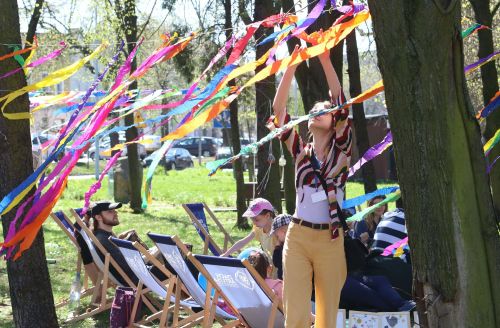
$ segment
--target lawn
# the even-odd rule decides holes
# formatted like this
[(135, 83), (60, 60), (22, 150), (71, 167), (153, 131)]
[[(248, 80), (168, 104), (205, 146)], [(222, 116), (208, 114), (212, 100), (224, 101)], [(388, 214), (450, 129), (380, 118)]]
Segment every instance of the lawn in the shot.
[[(166, 174), (162, 169), (158, 169), (153, 181), (153, 202), (144, 214), (135, 214), (126, 206), (119, 210), (120, 224), (115, 231), (119, 232), (128, 229), (134, 229), (143, 237), (149, 231), (165, 234), (178, 235), (183, 241), (194, 245), (194, 251), (198, 253), (202, 249), (200, 239), (181, 205), (182, 203), (203, 201), (211, 207), (234, 207), (236, 197), (235, 186), (231, 171), (222, 171), (211, 177), (206, 176), (208, 172), (205, 168), (197, 167), (181, 171), (170, 171)], [(68, 297), (71, 283), (74, 278), (76, 265), (76, 253), (72, 245), (66, 236), (55, 223), (49, 218), (44, 225), (45, 244), (47, 259), (55, 260), (55, 263), (48, 264), (55, 302)], [(56, 210), (82, 207), (84, 194), (95, 180), (91, 179), (70, 180), (67, 189), (56, 206)], [(13, 327), (5, 262), (0, 260), (0, 327)], [(218, 212), (216, 214), (224, 226), (236, 240), (246, 235), (248, 231), (240, 230), (234, 227), (236, 221), (235, 212)], [(109, 311), (98, 316), (69, 326), (71, 327), (108, 327)], [(347, 197), (351, 198), (363, 194), (363, 187), (361, 183), (349, 183), (347, 187)], [(111, 199), (108, 189), (109, 183), (107, 178), (102, 182), (102, 187), (92, 199)], [(66, 308), (58, 309), (58, 316), (61, 322), (67, 317), (69, 312)], [(218, 243), (222, 243), (222, 235), (217, 233), (216, 228), (212, 226), (210, 231), (215, 231), (214, 237)], [(147, 243), (148, 238), (142, 237)], [(386, 184), (379, 184), (380, 188)]]

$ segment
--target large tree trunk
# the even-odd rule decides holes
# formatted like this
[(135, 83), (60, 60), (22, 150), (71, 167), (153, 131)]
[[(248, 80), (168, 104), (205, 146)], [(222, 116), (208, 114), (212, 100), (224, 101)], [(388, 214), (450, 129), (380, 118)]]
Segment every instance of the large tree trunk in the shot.
[[(280, 169), (279, 171), (278, 161), (280, 154), (280, 149), (279, 140), (274, 140), (265, 146), (260, 148), (257, 155), (258, 159), (258, 173), (257, 180), (260, 187), (259, 197), (263, 197), (270, 201), (280, 213), (282, 208), (281, 202)], [(257, 135), (258, 141), (269, 133), (266, 124), (272, 110), (272, 102), (276, 91), (275, 76), (273, 75), (255, 84), (256, 94)], [(273, 1), (265, 0), (256, 0), (254, 6), (254, 21), (259, 21), (269, 16), (274, 14)], [(271, 29), (267, 29), (260, 27), (256, 32), (254, 36), (256, 40), (261, 40), (272, 32)], [(272, 44), (267, 44), (256, 47), (256, 57), (259, 58), (265, 54)], [(269, 162), (269, 147), (272, 147), (272, 154), (275, 160), (271, 165)], [(258, 67), (256, 73), (263, 68)]]
[[(57, 327), (58, 325), (46, 259), (44, 245), (43, 229), (40, 230), (31, 247), (16, 261), (7, 260), (7, 268), (12, 309), (14, 322), (16, 327), (32, 327), (35, 322), (37, 327)], [(32, 155), (29, 120), (9, 120), (0, 115), (0, 199), (27, 178), (33, 171), (33, 159)], [(5, 0), (0, 6), (0, 40), (5, 44), (21, 44), (19, 17), (17, 1), (13, 0)], [(26, 86), (26, 79), (22, 70), (16, 74), (4, 79), (0, 79), (0, 90), (15, 90)], [(5, 109), (9, 112), (29, 112), (29, 95), (25, 94), (14, 101)], [(0, 62), (0, 75), (19, 67), (18, 63), (11, 57)], [(17, 206), (7, 214), (2, 217), (3, 235), (6, 236), (10, 224), (14, 218)], [(0, 57), (13, 51), (5, 45), (0, 45)]]
[[(246, 209), (244, 184), (243, 165), (242, 159), (240, 158), (233, 163), (233, 170), (236, 186), (236, 196), (237, 218), (236, 226), (240, 228), (248, 228), (248, 220), (242, 216)], [(241, 150), (238, 114), (238, 102), (236, 98), (230, 105), (230, 120), (231, 126), (230, 131), (233, 154), (238, 154)], [(232, 19), (231, 0), (224, 0), (225, 21), (224, 26), (227, 40), (231, 37), (233, 24), (232, 23)], [(227, 84), (234, 87), (235, 81), (233, 80)], [(229, 57), (230, 53), (228, 52), (227, 56)]]
[[(349, 89), (350, 97), (353, 98), (361, 94), (362, 90), (360, 74), (360, 69), (358, 52), (356, 36), (356, 32), (354, 31), (347, 36), (346, 40), (349, 83)], [(357, 147), (360, 158), (370, 147), (363, 102), (358, 104), (354, 104), (352, 109), (354, 126), (355, 130)], [(361, 167), (362, 173), (365, 194), (377, 189), (375, 172), (375, 168), (371, 160)]]
[[(493, 61), (480, 67), (481, 73), (483, 102), (485, 106), (499, 89), (499, 84), (495, 61)], [(476, 22), (487, 26), (492, 27), (492, 15), (489, 8), (490, 4), (490, 0), (469, 0), (473, 8), (475, 14)], [(479, 48), (478, 49), (478, 57), (483, 58), (494, 52), (493, 36), (492, 29), (483, 29), (478, 31)], [(490, 172), (490, 180), (493, 198), (497, 216), (500, 217), (500, 169), (497, 167)], [(500, 127), (500, 110), (495, 110), (486, 120), (486, 126), (484, 132), (484, 136), (486, 140), (490, 139)], [(496, 146), (489, 155), (490, 162), (500, 155), (500, 148)]]
[[(127, 154), (129, 166), (130, 200), (130, 206), (134, 213), (142, 213), (142, 207), (141, 190), (143, 174), (138, 155), (138, 148), (136, 143), (127, 145)], [(137, 19), (135, 7), (135, 0), (124, 0), (124, 18), (125, 29), (124, 31), (127, 43), (128, 53), (131, 53), (135, 46), (137, 41)], [(138, 135), (138, 129), (134, 126), (126, 130), (126, 140), (131, 141), (136, 139)], [(134, 117), (133, 113), (126, 116), (124, 120), (126, 126), (134, 125)], [(133, 58), (131, 65), (131, 72), (135, 71), (137, 64), (136, 58)], [(138, 89), (137, 80), (130, 85), (129, 89)]]
[(372, 13), (378, 59), (385, 85), (386, 99), (394, 142), (397, 168), (405, 206), (414, 273), (426, 298), (426, 313), (420, 312), (420, 318), (428, 320), (429, 327), (498, 327), (500, 323), (500, 288), (498, 277), (500, 270), (500, 243), (480, 139), (480, 131), (469, 100), (465, 84), (462, 43), (460, 33), (460, 1), (404, 1), (368, 0)]

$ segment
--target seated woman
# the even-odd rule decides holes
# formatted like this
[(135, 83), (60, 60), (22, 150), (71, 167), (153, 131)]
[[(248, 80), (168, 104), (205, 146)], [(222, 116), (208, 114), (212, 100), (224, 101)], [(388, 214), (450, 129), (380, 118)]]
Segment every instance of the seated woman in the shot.
[[(387, 204), (379, 207), (369, 214), (361, 221), (357, 222), (354, 227), (354, 238), (360, 239), (367, 247), (370, 247), (374, 237), (375, 231), (382, 217), (387, 210)], [(378, 203), (382, 201), (387, 197), (383, 196), (377, 196), (368, 201), (368, 205), (369, 207)]]

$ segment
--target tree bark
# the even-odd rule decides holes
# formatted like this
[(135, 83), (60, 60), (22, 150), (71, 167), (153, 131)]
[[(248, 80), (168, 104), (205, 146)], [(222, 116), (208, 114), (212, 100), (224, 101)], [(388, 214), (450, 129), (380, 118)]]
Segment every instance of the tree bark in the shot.
[(386, 99), (393, 137), (397, 169), (405, 205), (414, 274), (417, 281), (422, 284), (427, 301), (426, 312), (419, 315), (427, 319), (430, 327), (498, 327), (500, 323), (500, 287), (497, 275), (500, 270), (500, 243), (493, 205), (485, 169), (486, 165), (480, 140), (480, 131), (469, 100), (465, 84), (462, 42), (460, 32), (460, 2), (437, 0), (432, 2), (369, 0), (379, 63), (385, 85)]
[[(237, 219), (236, 226), (241, 229), (249, 228), (248, 220), (242, 216), (246, 209), (244, 184), (243, 165), (242, 159), (241, 158), (233, 162), (233, 170), (236, 186), (236, 197)], [(230, 120), (231, 126), (230, 131), (233, 154), (238, 154), (241, 150), (238, 114), (238, 101), (236, 98), (230, 105)], [(227, 40), (232, 36), (232, 17), (231, 0), (223, 0), (225, 19), (224, 26)], [(230, 80), (228, 84), (230, 86), (235, 86), (236, 84), (234, 80)], [(230, 54), (228, 51), (227, 57), (229, 58)]]
[[(278, 164), (278, 160), (280, 155), (279, 140), (273, 140), (267, 145), (260, 148), (257, 155), (258, 161), (258, 174), (257, 179), (259, 187), (260, 185), (258, 196), (265, 198), (271, 202), (277, 211), (281, 212), (282, 208), (281, 199), (281, 193), (280, 172)], [(258, 141), (269, 133), (266, 123), (272, 111), (272, 102), (276, 91), (275, 76), (273, 75), (255, 84), (256, 94), (257, 135)], [(259, 21), (269, 16), (274, 14), (273, 1), (265, 0), (256, 0), (254, 4), (254, 21)], [(256, 32), (254, 36), (256, 40), (261, 40), (272, 32), (271, 29), (265, 29), (261, 26)], [(259, 58), (266, 53), (272, 44), (267, 44), (256, 46), (256, 57)], [(271, 164), (269, 161), (270, 157), (269, 149), (275, 161)], [(256, 73), (260, 71), (262, 67), (256, 69)]]
[[(10, 295), (14, 322), (16, 327), (32, 327), (35, 322), (38, 327), (54, 327), (58, 326), (49, 274), (47, 266), (44, 246), (43, 227), (39, 232), (32, 245), (17, 261), (7, 260), (7, 267)], [(0, 199), (23, 181), (33, 172), (33, 159), (32, 155), (29, 120), (9, 120), (0, 115)], [(0, 7), (0, 38), (3, 43), (14, 44), (21, 44), (18, 6), (15, 0), (3, 1)], [(15, 90), (26, 86), (26, 78), (23, 71), (0, 80), (0, 90)], [(29, 106), (28, 93), (14, 100), (5, 110), (9, 112), (29, 112)], [(20, 66), (14, 59), (10, 58), (0, 62), (0, 76)], [(14, 218), (17, 208), (16, 207), (2, 217), (3, 235), (6, 236), (10, 224)], [(10, 53), (12, 49), (0, 44), (0, 56)]]
[[(495, 61), (493, 61), (480, 67), (482, 84), (483, 104), (486, 105), (499, 89), (498, 75)], [(492, 14), (490, 11), (490, 0), (469, 0), (475, 13), (476, 22), (493, 28), (492, 23)], [(478, 31), (479, 48), (478, 49), (478, 57), (483, 58), (494, 52), (493, 34), (491, 29), (483, 29)], [(490, 180), (493, 199), (497, 217), (500, 217), (500, 169), (496, 168), (491, 170), (490, 175)], [(484, 132), (484, 136), (486, 140), (490, 139), (500, 127), (500, 110), (495, 110), (490, 114), (486, 120), (486, 124)], [(489, 159), (491, 162), (500, 155), (500, 148), (496, 147), (490, 152)]]
[[(356, 32), (354, 31), (346, 37), (349, 84), (349, 89), (350, 97), (353, 98), (361, 94), (362, 90), (360, 74), (360, 68), (357, 44), (356, 36)], [(360, 158), (370, 147), (363, 102), (358, 104), (354, 104), (352, 109), (353, 121), (356, 137), (356, 142), (358, 151)], [(366, 194), (377, 189), (375, 171), (375, 170), (372, 160), (364, 164), (361, 169), (363, 178), (364, 190)]]
[[(138, 155), (138, 148), (136, 143), (127, 145), (127, 155), (129, 164), (130, 190), (130, 206), (134, 213), (139, 213), (143, 212), (142, 207), (141, 190), (143, 174)], [(135, 0), (124, 0), (124, 17), (123, 17), (125, 28), (123, 32), (126, 38), (128, 53), (131, 53), (137, 42), (137, 26), (136, 5)], [(137, 139), (138, 135), (138, 131), (135, 126), (126, 130), (126, 141), (128, 142)], [(134, 125), (134, 117), (133, 113), (126, 116), (124, 120), (126, 126)], [(135, 71), (137, 67), (137, 62), (135, 57), (131, 63), (131, 72)], [(129, 88), (133, 90), (138, 87), (137, 81), (134, 81)]]

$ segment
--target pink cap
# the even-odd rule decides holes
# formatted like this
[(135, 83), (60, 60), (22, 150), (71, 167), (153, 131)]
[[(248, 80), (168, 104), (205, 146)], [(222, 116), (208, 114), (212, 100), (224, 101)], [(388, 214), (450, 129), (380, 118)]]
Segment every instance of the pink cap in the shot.
[(257, 198), (250, 202), (250, 203), (248, 208), (243, 215), (243, 217), (255, 217), (261, 213), (264, 210), (274, 211), (274, 209), (271, 203), (267, 200), (263, 198)]

